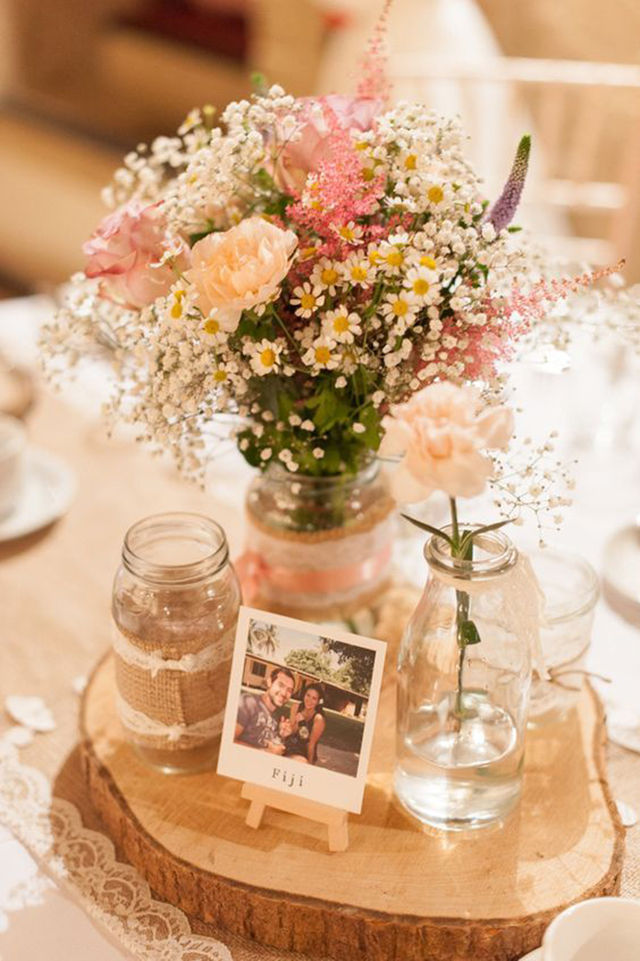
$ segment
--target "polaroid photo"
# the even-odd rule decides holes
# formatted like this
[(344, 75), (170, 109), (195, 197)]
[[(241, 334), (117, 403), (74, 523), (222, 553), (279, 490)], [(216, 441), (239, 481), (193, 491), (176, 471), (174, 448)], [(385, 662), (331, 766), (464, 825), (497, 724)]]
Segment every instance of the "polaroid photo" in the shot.
[(240, 610), (217, 772), (223, 775), (357, 813), (361, 810), (381, 685), (386, 642), (380, 641), (242, 606)]

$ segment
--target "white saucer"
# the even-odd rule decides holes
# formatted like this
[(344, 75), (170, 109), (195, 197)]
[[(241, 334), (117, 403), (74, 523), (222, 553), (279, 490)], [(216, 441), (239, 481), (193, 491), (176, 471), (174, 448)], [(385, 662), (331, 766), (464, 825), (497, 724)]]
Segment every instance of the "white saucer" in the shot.
[(542, 953), (542, 949), (541, 947), (526, 955), (519, 961), (542, 961), (543, 956)]
[(38, 447), (29, 447), (25, 453), (24, 480), (19, 501), (10, 513), (0, 519), (0, 542), (22, 537), (45, 527), (63, 515), (72, 503), (76, 489), (75, 477), (70, 469), (54, 455)]

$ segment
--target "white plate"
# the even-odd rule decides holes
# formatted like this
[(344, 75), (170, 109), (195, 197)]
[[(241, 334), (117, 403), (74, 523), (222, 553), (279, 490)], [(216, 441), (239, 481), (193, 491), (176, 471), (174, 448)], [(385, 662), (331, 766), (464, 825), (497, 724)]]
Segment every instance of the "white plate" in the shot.
[(67, 511), (75, 496), (76, 484), (72, 471), (54, 455), (40, 448), (30, 446), (25, 453), (24, 482), (19, 501), (11, 512), (0, 519), (0, 542), (7, 541), (38, 531), (60, 517)]
[(526, 955), (519, 961), (542, 961), (543, 957), (542, 953), (542, 949), (541, 947)]

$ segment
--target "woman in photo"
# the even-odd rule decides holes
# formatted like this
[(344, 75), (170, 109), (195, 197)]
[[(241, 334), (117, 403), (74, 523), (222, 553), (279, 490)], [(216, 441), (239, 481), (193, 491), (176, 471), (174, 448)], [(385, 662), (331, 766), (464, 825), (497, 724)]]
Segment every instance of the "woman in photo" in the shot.
[(292, 707), (290, 720), (291, 726), (291, 733), (284, 742), (285, 746), (284, 755), (293, 759), (312, 764), (317, 762), (317, 745), (325, 730), (326, 726), (322, 705), (324, 697), (324, 691), (321, 685), (317, 683), (310, 683), (304, 688), (300, 704)]

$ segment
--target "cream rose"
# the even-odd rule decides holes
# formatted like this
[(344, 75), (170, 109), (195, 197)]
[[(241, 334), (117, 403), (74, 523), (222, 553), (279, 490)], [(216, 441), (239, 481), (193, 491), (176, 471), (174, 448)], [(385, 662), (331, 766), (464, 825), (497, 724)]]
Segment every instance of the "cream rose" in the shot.
[(199, 295), (198, 305), (205, 315), (215, 308), (220, 325), (227, 331), (235, 330), (243, 310), (252, 308), (267, 301), (276, 293), (289, 268), (291, 256), (297, 244), (297, 238), (293, 232), (279, 228), (260, 217), (251, 217), (225, 232), (210, 234), (195, 244), (191, 252), (192, 267), (185, 273), (186, 279), (196, 287)]
[(411, 503), (425, 499), (436, 490), (442, 491), (450, 497), (474, 497), (481, 493), (492, 474), (492, 462), (482, 454), (482, 450), (506, 447), (513, 432), (513, 415), (510, 409), (500, 406), (480, 408), (479, 392), (471, 387), (459, 387), (446, 381), (431, 385), (412, 397), (408, 402), (391, 408), (391, 413), (382, 420), (385, 433), (380, 449), (381, 456), (402, 456), (401, 461), (391, 477), (392, 493), (399, 503)]

